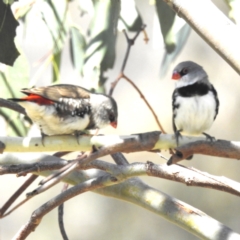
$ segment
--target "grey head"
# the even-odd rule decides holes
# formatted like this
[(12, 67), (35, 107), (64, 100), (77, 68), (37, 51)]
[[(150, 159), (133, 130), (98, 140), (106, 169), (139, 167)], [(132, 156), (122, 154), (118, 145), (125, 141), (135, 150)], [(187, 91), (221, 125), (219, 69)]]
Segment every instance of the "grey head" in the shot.
[(90, 96), (90, 103), (92, 107), (92, 123), (94, 126), (94, 128), (102, 128), (107, 126), (110, 125), (115, 128), (117, 127), (118, 111), (118, 109), (117, 104), (115, 100), (109, 96), (102, 94), (92, 93)]
[(208, 78), (208, 76), (204, 69), (201, 66), (194, 62), (190, 61), (186, 61), (180, 63), (175, 67), (173, 71), (172, 78), (173, 80), (177, 80), (176, 84), (176, 88), (182, 87), (186, 86), (191, 85), (199, 81), (201, 81), (209, 85), (210, 85)]

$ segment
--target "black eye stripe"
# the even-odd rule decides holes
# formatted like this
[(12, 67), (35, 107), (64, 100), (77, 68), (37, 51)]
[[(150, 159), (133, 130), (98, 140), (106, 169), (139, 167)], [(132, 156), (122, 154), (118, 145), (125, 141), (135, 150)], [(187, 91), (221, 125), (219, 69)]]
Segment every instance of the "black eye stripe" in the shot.
[(115, 121), (115, 117), (114, 114), (109, 114), (109, 118), (110, 122), (111, 122)]
[(183, 68), (180, 73), (181, 76), (183, 76), (187, 74), (188, 73), (188, 69), (187, 68)]

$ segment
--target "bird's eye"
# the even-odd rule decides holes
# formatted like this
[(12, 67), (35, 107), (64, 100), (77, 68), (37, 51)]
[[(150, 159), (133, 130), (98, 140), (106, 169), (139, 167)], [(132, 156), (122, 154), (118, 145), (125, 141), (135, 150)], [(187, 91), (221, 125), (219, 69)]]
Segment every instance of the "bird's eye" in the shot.
[(186, 75), (188, 73), (188, 69), (187, 68), (183, 68), (180, 73), (181, 75), (182, 76)]
[(115, 117), (114, 114), (110, 113), (112, 114), (109, 114), (109, 118), (110, 122), (114, 122), (115, 121)]

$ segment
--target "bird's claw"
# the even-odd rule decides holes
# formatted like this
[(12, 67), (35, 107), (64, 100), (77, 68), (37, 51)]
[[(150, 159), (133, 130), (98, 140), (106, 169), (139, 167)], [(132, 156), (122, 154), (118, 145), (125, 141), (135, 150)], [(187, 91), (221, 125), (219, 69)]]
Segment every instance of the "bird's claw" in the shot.
[(208, 134), (204, 132), (202, 134), (207, 137), (205, 138), (211, 142), (216, 141), (215, 137), (211, 136)]
[(46, 133), (45, 135), (42, 131), (41, 134), (41, 141), (43, 146), (45, 147), (44, 140), (46, 136)]
[(94, 145), (92, 145), (92, 153), (99, 151), (98, 150), (98, 148)]
[(83, 131), (75, 131), (74, 134), (76, 138), (78, 145), (80, 145), (79, 138), (79, 136), (85, 135), (87, 133)]
[(175, 131), (175, 137), (177, 146), (179, 146), (179, 138), (181, 137), (182, 139), (182, 137), (181, 133), (182, 129)]

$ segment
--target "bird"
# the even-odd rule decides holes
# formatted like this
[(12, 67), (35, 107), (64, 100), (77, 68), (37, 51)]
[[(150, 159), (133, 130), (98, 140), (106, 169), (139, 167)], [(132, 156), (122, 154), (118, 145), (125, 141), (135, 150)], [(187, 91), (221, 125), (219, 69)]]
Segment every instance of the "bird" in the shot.
[(12, 98), (8, 100), (16, 102), (24, 108), (29, 117), (40, 129), (42, 136), (42, 144), (44, 136), (49, 135), (49, 136), (53, 135), (74, 134), (78, 137), (79, 133), (86, 131), (84, 130), (100, 129), (109, 125), (117, 129), (118, 109), (116, 101), (111, 97), (104, 94), (90, 92), (89, 90), (79, 86), (68, 84), (57, 84), (51, 86), (31, 88), (24, 88), (20, 91), (28, 96), (21, 98)]
[(218, 95), (216, 90), (209, 80), (208, 76), (203, 67), (194, 62), (190, 61), (185, 61), (178, 64), (173, 70), (172, 79), (176, 81), (175, 85), (175, 89), (172, 95), (172, 107), (173, 113), (172, 117), (173, 129), (175, 134), (177, 145), (179, 145), (179, 137), (181, 137), (181, 133), (188, 135), (198, 135), (202, 134), (206, 136), (208, 140), (213, 140), (215, 138), (204, 132), (210, 128), (217, 116), (219, 109), (219, 104)]

